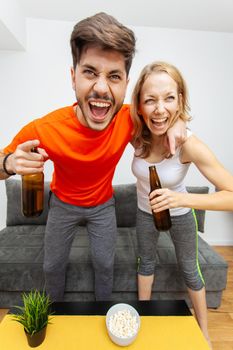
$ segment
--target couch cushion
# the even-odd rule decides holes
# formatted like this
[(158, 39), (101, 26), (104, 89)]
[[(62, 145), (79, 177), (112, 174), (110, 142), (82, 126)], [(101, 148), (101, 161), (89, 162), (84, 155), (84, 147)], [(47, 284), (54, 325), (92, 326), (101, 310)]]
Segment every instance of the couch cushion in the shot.
[[(44, 284), (43, 269), (43, 242), (45, 226), (39, 225), (24, 225), (15, 227), (9, 227), (0, 231), (0, 274), (1, 278), (0, 287), (0, 291), (27, 291), (33, 288), (43, 289)], [(137, 272), (137, 244), (135, 228), (120, 227), (118, 231), (115, 261), (114, 268), (114, 292), (137, 292), (136, 276)], [(93, 292), (94, 288), (94, 278), (91, 260), (88, 235), (85, 227), (77, 227), (77, 233), (73, 242), (70, 254), (67, 275), (66, 292)], [(156, 255), (156, 263), (155, 267), (156, 281), (153, 287), (153, 291), (182, 291), (186, 290), (183, 280), (178, 269), (174, 246), (168, 233), (162, 232), (159, 237)], [(199, 236), (199, 261), (203, 275), (205, 279), (207, 291), (218, 291), (224, 289), (226, 284), (227, 270), (227, 265), (224, 259), (218, 254)]]

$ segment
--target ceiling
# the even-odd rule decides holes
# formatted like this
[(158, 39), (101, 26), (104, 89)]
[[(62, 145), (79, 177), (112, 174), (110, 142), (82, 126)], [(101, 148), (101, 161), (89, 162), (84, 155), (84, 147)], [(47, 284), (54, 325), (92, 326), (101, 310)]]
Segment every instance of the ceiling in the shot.
[(103, 0), (18, 0), (19, 3), (26, 17), (39, 18), (53, 20), (72, 21), (76, 22), (88, 16), (90, 16), (98, 12), (103, 11), (115, 16), (118, 20), (126, 25), (139, 26), (146, 26), (175, 28), (206, 31), (229, 32), (233, 33), (233, 0), (139, 0), (127, 0), (123, 1)]

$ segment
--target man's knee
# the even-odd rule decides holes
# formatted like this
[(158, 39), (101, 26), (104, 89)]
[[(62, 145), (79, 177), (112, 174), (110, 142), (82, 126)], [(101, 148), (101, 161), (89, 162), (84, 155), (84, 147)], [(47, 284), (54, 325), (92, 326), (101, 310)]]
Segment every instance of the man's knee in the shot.
[(93, 266), (95, 271), (95, 274), (97, 274), (100, 276), (102, 276), (101, 279), (107, 279), (112, 276), (113, 272), (114, 262), (114, 256), (109, 256), (108, 258), (105, 254), (105, 256), (96, 256), (92, 257)]
[(49, 274), (63, 274), (65, 272), (66, 268), (66, 266), (65, 265), (60, 263), (61, 262), (54, 263), (50, 263), (52, 262), (45, 261), (43, 265), (43, 272), (48, 275)]

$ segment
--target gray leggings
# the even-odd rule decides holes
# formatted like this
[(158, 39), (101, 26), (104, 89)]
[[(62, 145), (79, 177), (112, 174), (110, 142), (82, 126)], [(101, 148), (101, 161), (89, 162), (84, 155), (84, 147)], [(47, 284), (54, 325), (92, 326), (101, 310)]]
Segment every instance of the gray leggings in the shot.
[(44, 261), (45, 287), (46, 291), (50, 296), (53, 301), (62, 301), (65, 288), (65, 280), (66, 270), (72, 243), (75, 235), (78, 231), (78, 225), (81, 221), (85, 221), (90, 240), (91, 254), (95, 275), (95, 294), (96, 300), (107, 300), (111, 298), (113, 282), (113, 269), (115, 250), (117, 231), (116, 227), (115, 204), (114, 196), (105, 203), (94, 207), (80, 207), (68, 204), (61, 201), (52, 193), (50, 200), (50, 206), (45, 235), (44, 248)]
[[(200, 290), (204, 286), (204, 282), (198, 262), (198, 237), (195, 218), (191, 209), (188, 213), (180, 216), (175, 216), (171, 217), (172, 222), (172, 226), (170, 230), (170, 234), (175, 248), (178, 264), (183, 276), (186, 286), (193, 290)], [(159, 235), (159, 233), (155, 228), (152, 215), (138, 209), (137, 216), (137, 234), (139, 254), (139, 264), (138, 273), (147, 276), (154, 274), (156, 259), (156, 247)]]

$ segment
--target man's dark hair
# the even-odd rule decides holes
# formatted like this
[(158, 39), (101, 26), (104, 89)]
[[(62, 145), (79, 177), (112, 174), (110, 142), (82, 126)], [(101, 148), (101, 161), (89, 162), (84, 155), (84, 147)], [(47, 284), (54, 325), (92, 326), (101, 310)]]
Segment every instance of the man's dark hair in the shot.
[(72, 53), (73, 61), (73, 65), (75, 69), (77, 63), (79, 63), (83, 48), (91, 45), (95, 45), (105, 50), (109, 49), (118, 51), (124, 56), (125, 60), (125, 64), (127, 75), (128, 75), (132, 62), (135, 52), (135, 37), (133, 31), (126, 27), (120, 23), (113, 17), (105, 13), (102, 12), (87, 18), (77, 23), (74, 27), (71, 37), (70, 41)]

